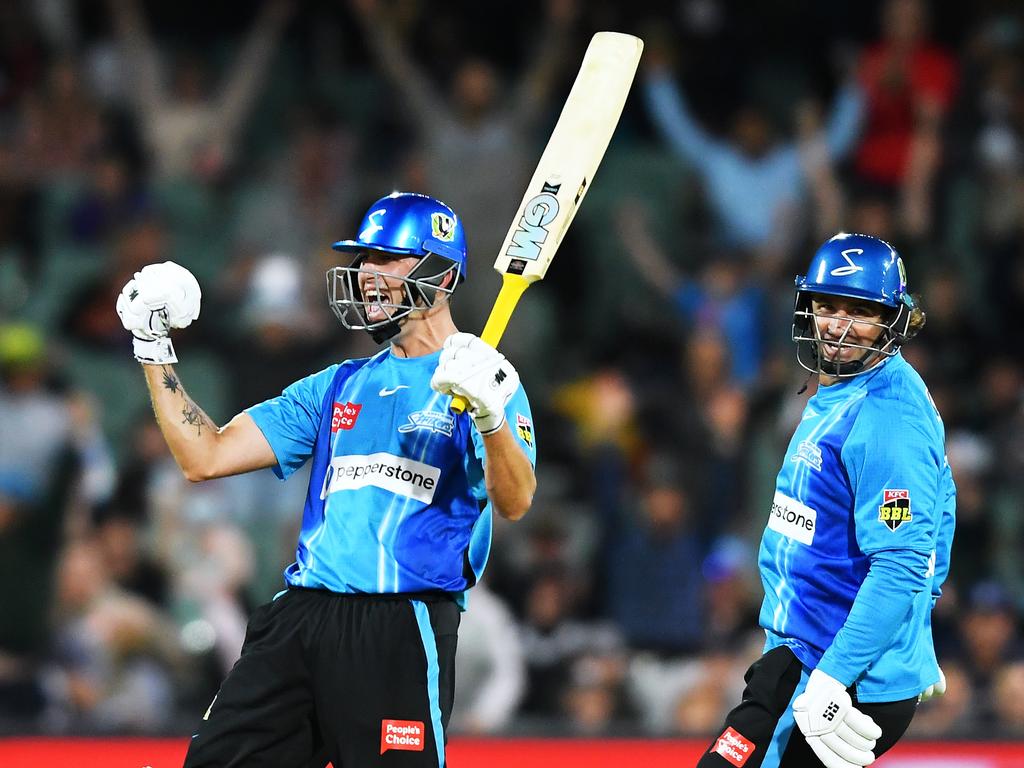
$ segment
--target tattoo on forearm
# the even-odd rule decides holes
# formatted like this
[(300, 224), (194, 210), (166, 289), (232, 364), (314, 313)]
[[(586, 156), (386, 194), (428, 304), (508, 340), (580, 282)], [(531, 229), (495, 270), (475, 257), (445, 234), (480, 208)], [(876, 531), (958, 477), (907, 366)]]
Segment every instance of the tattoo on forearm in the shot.
[(163, 369), (163, 386), (173, 394), (179, 392), (181, 388), (178, 380), (170, 369), (166, 365)]
[(203, 426), (211, 427), (211, 423), (208, 418), (197, 405), (187, 400), (182, 412), (183, 418), (183, 423), (195, 426), (197, 431), (197, 436), (201, 436)]

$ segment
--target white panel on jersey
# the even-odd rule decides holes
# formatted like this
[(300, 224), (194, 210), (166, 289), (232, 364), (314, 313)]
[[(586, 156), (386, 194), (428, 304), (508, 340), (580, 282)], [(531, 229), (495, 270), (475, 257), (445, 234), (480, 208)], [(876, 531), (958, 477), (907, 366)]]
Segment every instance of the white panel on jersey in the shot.
[(800, 502), (776, 490), (773, 501), (768, 523), (769, 528), (785, 536), (796, 540), (806, 545), (812, 545), (816, 526), (816, 511)]
[(375, 454), (339, 456), (334, 457), (325, 476), (321, 499), (334, 492), (373, 486), (426, 503), (431, 503), (440, 475), (440, 469), (431, 465), (385, 452)]

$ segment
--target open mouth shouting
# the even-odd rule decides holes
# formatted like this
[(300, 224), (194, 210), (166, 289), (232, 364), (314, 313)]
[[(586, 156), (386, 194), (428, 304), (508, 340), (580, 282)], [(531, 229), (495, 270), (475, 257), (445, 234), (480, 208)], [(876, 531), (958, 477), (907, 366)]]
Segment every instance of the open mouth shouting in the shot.
[(398, 307), (393, 296), (393, 292), (377, 281), (367, 282), (362, 289), (365, 310), (367, 318), (371, 321), (377, 321), (390, 318)]

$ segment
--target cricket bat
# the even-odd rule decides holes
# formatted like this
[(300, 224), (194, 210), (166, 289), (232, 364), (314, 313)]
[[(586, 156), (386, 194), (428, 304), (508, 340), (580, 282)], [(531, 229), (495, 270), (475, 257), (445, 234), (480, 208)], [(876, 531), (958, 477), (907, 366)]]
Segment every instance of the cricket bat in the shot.
[[(496, 348), (518, 302), (527, 288), (544, 277), (569, 226), (576, 214), (611, 139), (631, 87), (643, 48), (643, 41), (632, 35), (606, 31), (596, 33), (589, 44), (578, 74), (494, 264), (494, 268), (502, 277), (502, 286), (481, 335), (482, 340)], [(464, 398), (455, 397), (451, 406), (456, 413), (464, 411), (467, 404)]]

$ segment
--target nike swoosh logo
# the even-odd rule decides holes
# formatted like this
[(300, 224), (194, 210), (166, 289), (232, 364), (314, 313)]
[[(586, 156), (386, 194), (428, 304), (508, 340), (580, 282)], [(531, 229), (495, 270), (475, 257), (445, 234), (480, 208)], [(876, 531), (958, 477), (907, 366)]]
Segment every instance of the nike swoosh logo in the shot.
[(378, 393), (380, 397), (386, 397), (391, 395), (402, 389), (408, 388), (408, 385), (399, 385), (395, 387), (390, 389), (386, 388), (382, 388)]
[(809, 410), (802, 416), (801, 421), (817, 417), (819, 414), (816, 412)]

